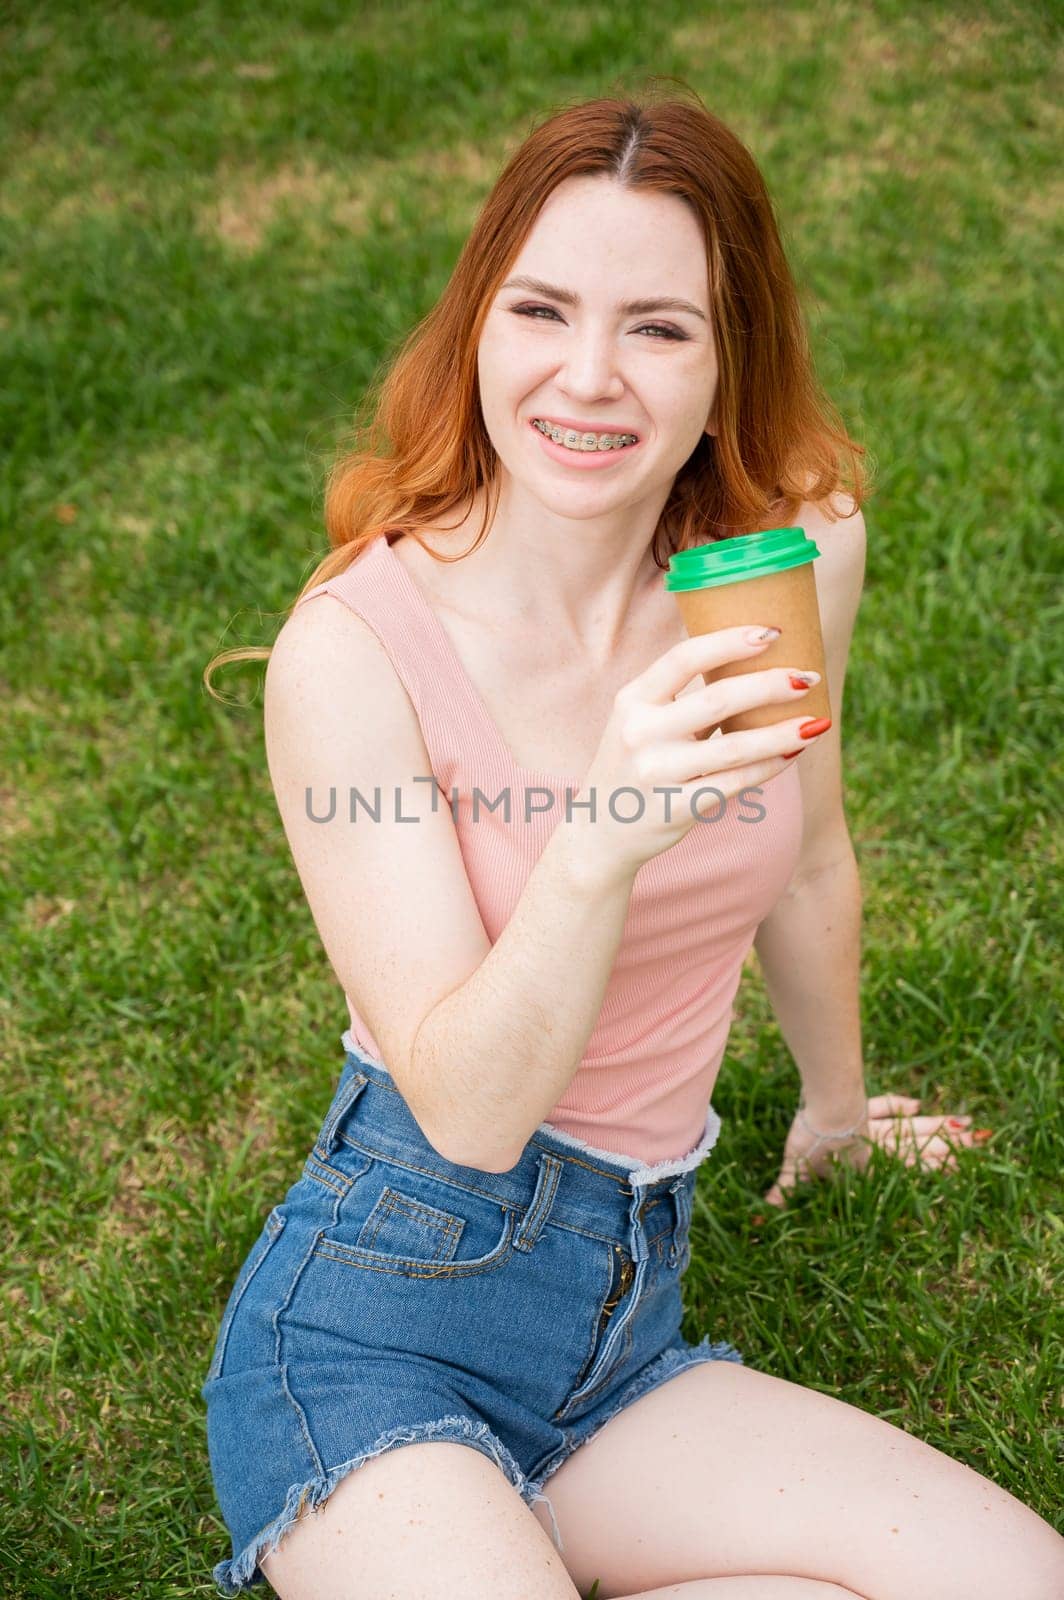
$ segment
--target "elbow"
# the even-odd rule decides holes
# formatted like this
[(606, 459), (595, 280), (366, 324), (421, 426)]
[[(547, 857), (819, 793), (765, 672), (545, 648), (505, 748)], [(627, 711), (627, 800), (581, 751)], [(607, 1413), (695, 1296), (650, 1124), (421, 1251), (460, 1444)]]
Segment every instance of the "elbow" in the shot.
[[(404, 1098), (425, 1139), (444, 1160), (454, 1166), (485, 1173), (499, 1174), (512, 1170), (522, 1157), (524, 1146), (515, 1151), (512, 1138), (505, 1144), (501, 1143), (504, 1129), (491, 1130), (483, 1126), (470, 1126), (477, 1120), (469, 1116), (468, 1100), (454, 1107), (454, 1094), (449, 1096), (447, 1104), (442, 1104), (439, 1098), (427, 1109), (423, 1097), (405, 1094)], [(417, 1081), (417, 1073), (410, 1072), (403, 1075), (408, 1085)], [(456, 1116), (461, 1118), (461, 1126), (455, 1126)], [(499, 1135), (493, 1143), (492, 1131)]]
[(811, 852), (795, 871), (784, 893), (784, 897), (791, 897), (826, 880), (835, 879), (840, 872), (844, 872), (855, 881), (860, 892), (860, 878), (856, 856), (849, 834), (816, 854)]
[(467, 1130), (462, 1138), (453, 1133), (447, 1137), (431, 1134), (423, 1128), (426, 1138), (440, 1156), (454, 1166), (482, 1172), (498, 1174), (510, 1171), (517, 1165), (523, 1152), (514, 1153), (510, 1150), (502, 1151), (490, 1148), (484, 1140), (475, 1143), (469, 1139)]
[(519, 1163), (520, 1154), (515, 1156), (510, 1153), (500, 1154), (483, 1150), (472, 1151), (467, 1147), (462, 1147), (452, 1143), (430, 1141), (439, 1154), (452, 1165), (485, 1173), (501, 1174), (510, 1171)]

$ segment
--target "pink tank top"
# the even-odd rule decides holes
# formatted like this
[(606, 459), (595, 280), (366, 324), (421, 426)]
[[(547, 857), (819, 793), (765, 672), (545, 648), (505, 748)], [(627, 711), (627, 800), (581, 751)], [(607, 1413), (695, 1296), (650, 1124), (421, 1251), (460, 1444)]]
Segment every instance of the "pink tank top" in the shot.
[[(797, 770), (792, 766), (761, 787), (728, 799), (718, 820), (696, 821), (680, 842), (642, 865), (634, 879), (623, 936), (598, 1018), (579, 1068), (548, 1118), (549, 1126), (596, 1150), (635, 1156), (649, 1166), (685, 1156), (719, 1124), (710, 1099), (727, 1043), (735, 996), (756, 930), (780, 897), (798, 861), (802, 831), (801, 791)], [(299, 604), (327, 591), (355, 611), (377, 634), (413, 703), (439, 790), (438, 804), (450, 806), (470, 886), (491, 942), (506, 925), (534, 865), (564, 811), (567, 785), (576, 797), (583, 778), (559, 779), (516, 764), (428, 598), (381, 535), (343, 573), (309, 590)], [(341, 1042), (382, 1061), (379, 1045), (347, 996), (350, 1021)], [(634, 797), (621, 795), (617, 815), (630, 815)], [(362, 791), (372, 804), (373, 784)]]

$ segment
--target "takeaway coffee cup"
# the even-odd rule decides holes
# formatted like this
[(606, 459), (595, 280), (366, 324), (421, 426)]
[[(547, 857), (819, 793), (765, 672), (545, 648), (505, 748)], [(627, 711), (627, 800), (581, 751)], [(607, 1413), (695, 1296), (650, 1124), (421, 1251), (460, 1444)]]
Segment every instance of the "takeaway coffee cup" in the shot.
[(709, 727), (701, 737), (710, 737), (719, 725), (723, 733), (769, 726), (800, 714), (809, 718), (832, 717), (813, 563), (821, 552), (800, 527), (767, 530), (697, 546), (671, 556), (663, 587), (675, 596), (687, 630), (692, 636), (735, 626), (764, 624), (781, 628), (781, 636), (751, 658), (729, 662), (702, 674), (707, 685), (725, 678), (785, 665), (798, 670), (815, 669), (821, 680), (794, 705), (772, 702), (743, 711)]

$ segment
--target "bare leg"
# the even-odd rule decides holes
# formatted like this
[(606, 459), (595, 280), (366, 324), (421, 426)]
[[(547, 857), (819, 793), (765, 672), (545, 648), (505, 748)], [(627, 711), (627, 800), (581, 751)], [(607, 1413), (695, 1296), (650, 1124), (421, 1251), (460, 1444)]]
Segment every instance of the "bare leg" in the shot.
[(616, 1600), (865, 1600), (852, 1590), (819, 1580), (775, 1575), (744, 1575), (694, 1581), (643, 1592), (638, 1595), (622, 1596)]
[[(660, 1586), (765, 1572), (837, 1583), (868, 1600), (1044, 1600), (1064, 1594), (1064, 1541), (1047, 1522), (1000, 1486), (913, 1435), (847, 1402), (736, 1363), (719, 1361), (686, 1369), (629, 1405), (568, 1458), (544, 1484), (557, 1518), (565, 1564), (583, 1596), (600, 1577), (599, 1600), (655, 1591)], [(547, 1507), (537, 1502), (531, 1512), (549, 1530)]]
[(579, 1600), (579, 1595), (552, 1543), (498, 1467), (477, 1449), (455, 1442), (434, 1440), (402, 1445), (368, 1461), (339, 1483), (321, 1507), (300, 1519), (283, 1538), (276, 1552), (263, 1558), (259, 1565), (281, 1600), (471, 1600)]

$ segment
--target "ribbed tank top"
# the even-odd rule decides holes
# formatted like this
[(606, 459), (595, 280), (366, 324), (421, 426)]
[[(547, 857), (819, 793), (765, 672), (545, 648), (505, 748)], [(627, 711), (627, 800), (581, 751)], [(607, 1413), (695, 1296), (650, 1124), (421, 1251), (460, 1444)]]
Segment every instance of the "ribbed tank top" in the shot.
[[(623, 935), (596, 1024), (576, 1073), (547, 1119), (551, 1127), (597, 1150), (635, 1156), (651, 1166), (691, 1153), (715, 1117), (710, 1099), (726, 1046), (743, 965), (757, 929), (787, 885), (798, 859), (803, 827), (798, 771), (792, 766), (764, 785), (717, 806), (719, 820), (696, 821), (680, 842), (644, 863), (634, 877)], [(374, 630), (415, 707), (440, 798), (452, 811), (466, 872), (489, 939), (494, 942), (508, 921), (531, 871), (564, 811), (567, 785), (576, 796), (584, 777), (559, 778), (517, 765), (428, 598), (382, 534), (343, 573), (308, 590), (298, 604), (326, 592), (341, 600)], [(350, 1023), (341, 1040), (383, 1063), (377, 1041), (346, 994)], [(617, 815), (632, 815), (633, 797), (618, 798)], [(508, 790), (511, 798), (509, 821), (497, 799)]]

